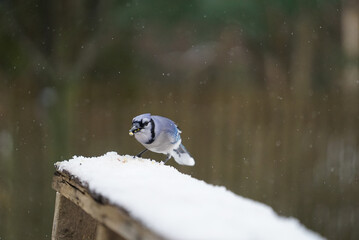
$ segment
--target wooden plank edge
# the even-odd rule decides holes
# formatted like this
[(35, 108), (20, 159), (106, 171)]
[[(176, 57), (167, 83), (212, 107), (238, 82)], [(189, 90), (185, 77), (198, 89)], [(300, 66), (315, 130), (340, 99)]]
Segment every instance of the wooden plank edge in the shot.
[(56, 198), (54, 220), (53, 224), (53, 228), (51, 238), (53, 240), (62, 240), (79, 239), (83, 239), (94, 240), (96, 235), (97, 227), (99, 225), (98, 222), (74, 203), (56, 191)]
[(107, 199), (98, 194), (90, 193), (86, 185), (73, 176), (72, 176), (65, 172), (56, 171), (54, 174), (52, 188), (77, 205), (96, 220), (116, 233), (127, 239), (137, 239), (160, 240), (164, 240), (165, 238), (154, 232), (149, 229), (137, 220), (132, 218), (124, 208), (110, 204)]

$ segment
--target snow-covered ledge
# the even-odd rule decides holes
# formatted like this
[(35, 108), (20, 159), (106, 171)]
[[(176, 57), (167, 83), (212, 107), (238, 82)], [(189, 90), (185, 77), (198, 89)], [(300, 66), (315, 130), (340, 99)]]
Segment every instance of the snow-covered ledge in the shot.
[[(75, 157), (71, 160), (59, 162), (55, 164), (57, 171), (55, 175), (53, 185), (54, 189), (81, 208), (97, 221), (93, 226), (101, 226), (110, 229), (126, 238), (161, 239), (285, 239), (323, 239), (321, 236), (307, 229), (295, 219), (278, 216), (270, 207), (258, 202), (237, 195), (220, 186), (214, 186), (181, 173), (173, 167), (165, 165), (149, 159), (135, 158), (127, 155), (123, 156), (113, 152), (110, 152), (100, 157)], [(54, 228), (53, 234), (59, 226), (59, 210), (55, 210)]]

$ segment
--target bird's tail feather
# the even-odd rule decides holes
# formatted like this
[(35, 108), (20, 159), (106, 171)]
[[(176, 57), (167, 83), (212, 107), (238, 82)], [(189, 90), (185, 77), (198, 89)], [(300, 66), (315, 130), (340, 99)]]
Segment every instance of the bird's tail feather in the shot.
[(173, 149), (173, 153), (171, 154), (175, 160), (178, 164), (191, 166), (195, 165), (195, 161), (194, 160), (190, 155), (188, 151), (186, 149), (181, 143), (176, 149)]

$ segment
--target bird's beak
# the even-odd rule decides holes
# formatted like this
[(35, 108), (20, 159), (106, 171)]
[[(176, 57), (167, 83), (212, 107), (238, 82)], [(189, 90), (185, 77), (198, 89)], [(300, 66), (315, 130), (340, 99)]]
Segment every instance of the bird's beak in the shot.
[(140, 128), (139, 128), (135, 126), (133, 126), (129, 131), (129, 135), (131, 136), (135, 135), (133, 134), (137, 132), (140, 131)]

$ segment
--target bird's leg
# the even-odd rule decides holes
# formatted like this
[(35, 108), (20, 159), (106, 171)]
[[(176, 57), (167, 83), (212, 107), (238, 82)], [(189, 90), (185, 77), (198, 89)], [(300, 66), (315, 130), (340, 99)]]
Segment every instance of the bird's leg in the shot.
[(166, 164), (166, 163), (172, 156), (169, 154), (167, 154), (167, 158), (164, 160), (164, 164)]
[(141, 157), (143, 153), (144, 153), (149, 149), (144, 149), (144, 150), (140, 152), (140, 153), (135, 156), (137, 157)]

